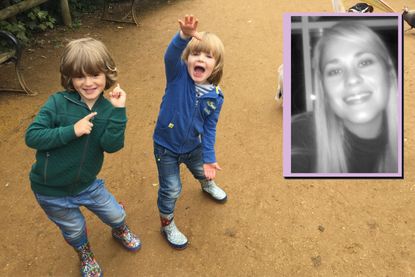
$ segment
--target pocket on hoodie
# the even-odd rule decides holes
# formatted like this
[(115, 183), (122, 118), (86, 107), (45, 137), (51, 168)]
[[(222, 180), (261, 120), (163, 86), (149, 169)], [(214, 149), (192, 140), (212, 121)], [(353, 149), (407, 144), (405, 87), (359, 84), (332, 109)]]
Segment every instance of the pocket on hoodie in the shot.
[(167, 117), (169, 119), (166, 121), (159, 119), (160, 123), (160, 128), (163, 129), (172, 129), (174, 128), (176, 123), (176, 119), (178, 118), (178, 112), (176, 111), (177, 112), (173, 112), (173, 114)]
[(43, 184), (44, 185), (48, 184), (51, 179), (53, 181), (51, 173), (51, 169), (55, 162), (50, 160), (54, 157), (51, 157), (51, 153), (49, 151), (45, 152), (40, 152), (40, 150), (37, 154), (37, 159), (32, 170), (32, 172), (36, 177), (36, 181)]

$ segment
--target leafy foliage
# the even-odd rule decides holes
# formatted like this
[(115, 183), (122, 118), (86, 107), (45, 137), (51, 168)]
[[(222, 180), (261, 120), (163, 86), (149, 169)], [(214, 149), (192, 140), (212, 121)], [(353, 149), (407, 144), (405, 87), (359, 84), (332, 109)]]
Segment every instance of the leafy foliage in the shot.
[(31, 31), (44, 31), (49, 28), (49, 29), (53, 29), (54, 25), (55, 27), (56, 20), (55, 18), (49, 15), (48, 11), (42, 10), (38, 7), (36, 7), (27, 12), (27, 18), (29, 19), (26, 24), (27, 28)]
[(26, 34), (26, 28), (24, 24), (20, 21), (18, 21), (15, 23), (10, 23), (7, 21), (0, 21), (0, 29), (3, 30), (7, 31), (15, 35), (17, 38), (18, 39), (23, 42), (27, 42), (28, 40), (28, 38)]
[[(61, 24), (61, 11), (59, 1), (51, 0), (43, 4), (26, 11), (20, 13), (16, 16), (16, 20), (8, 20), (0, 21), (0, 29), (8, 31), (15, 35), (23, 44), (27, 44), (34, 33), (42, 32), (48, 29), (53, 29), (56, 25)], [(80, 16), (85, 13), (94, 12), (101, 7), (104, 1), (102, 0), (68, 0), (71, 13), (74, 22), (72, 27), (76, 27), (80, 25)], [(9, 2), (12, 5), (25, 0), (13, 0)], [(1, 41), (0, 46), (1, 48)]]

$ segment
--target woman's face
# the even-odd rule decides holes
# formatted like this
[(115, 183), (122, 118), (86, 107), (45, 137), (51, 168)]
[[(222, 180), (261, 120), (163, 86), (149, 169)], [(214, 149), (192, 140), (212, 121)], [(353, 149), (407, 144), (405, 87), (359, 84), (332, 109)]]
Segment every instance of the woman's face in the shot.
[(387, 104), (389, 95), (390, 81), (389, 71), (384, 62), (367, 44), (363, 45), (344, 40), (340, 40), (335, 42), (332, 41), (327, 44), (322, 54), (321, 60), (322, 64), (322, 82), (331, 108), (337, 116), (344, 120), (346, 125), (363, 124), (374, 122), (380, 122), (382, 116), (382, 112), (385, 108)]

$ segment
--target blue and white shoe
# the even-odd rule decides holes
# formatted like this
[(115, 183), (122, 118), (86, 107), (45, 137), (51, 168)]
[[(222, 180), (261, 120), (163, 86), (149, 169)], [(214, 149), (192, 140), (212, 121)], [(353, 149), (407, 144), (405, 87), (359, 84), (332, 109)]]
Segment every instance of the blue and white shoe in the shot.
[(161, 224), (162, 226), (160, 231), (172, 248), (179, 250), (184, 249), (188, 246), (188, 241), (185, 235), (179, 231), (179, 230), (175, 224), (173, 216), (173, 214), (168, 215), (160, 214)]
[(202, 184), (201, 185), (203, 192), (207, 193), (212, 199), (220, 203), (225, 203), (227, 199), (227, 196), (225, 192), (212, 180), (200, 180), (198, 181)]

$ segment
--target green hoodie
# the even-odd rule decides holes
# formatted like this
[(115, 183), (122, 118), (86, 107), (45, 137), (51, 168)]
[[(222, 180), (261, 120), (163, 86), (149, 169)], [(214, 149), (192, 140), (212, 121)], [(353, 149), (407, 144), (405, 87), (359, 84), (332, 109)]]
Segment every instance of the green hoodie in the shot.
[[(36, 161), (33, 165), (30, 174), (31, 187), (34, 192), (44, 195), (53, 196), (60, 196), (75, 195), (88, 187), (94, 181), (102, 166), (104, 157), (104, 151), (110, 153), (120, 150), (124, 145), (124, 136), (127, 119), (125, 108), (116, 108), (101, 94), (91, 110), (82, 102), (78, 92), (57, 92), (49, 98), (26, 131), (25, 141), (28, 146), (37, 150), (36, 155)], [(98, 113), (91, 121), (93, 125), (92, 132), (88, 135), (76, 137), (73, 124), (92, 112)]]

